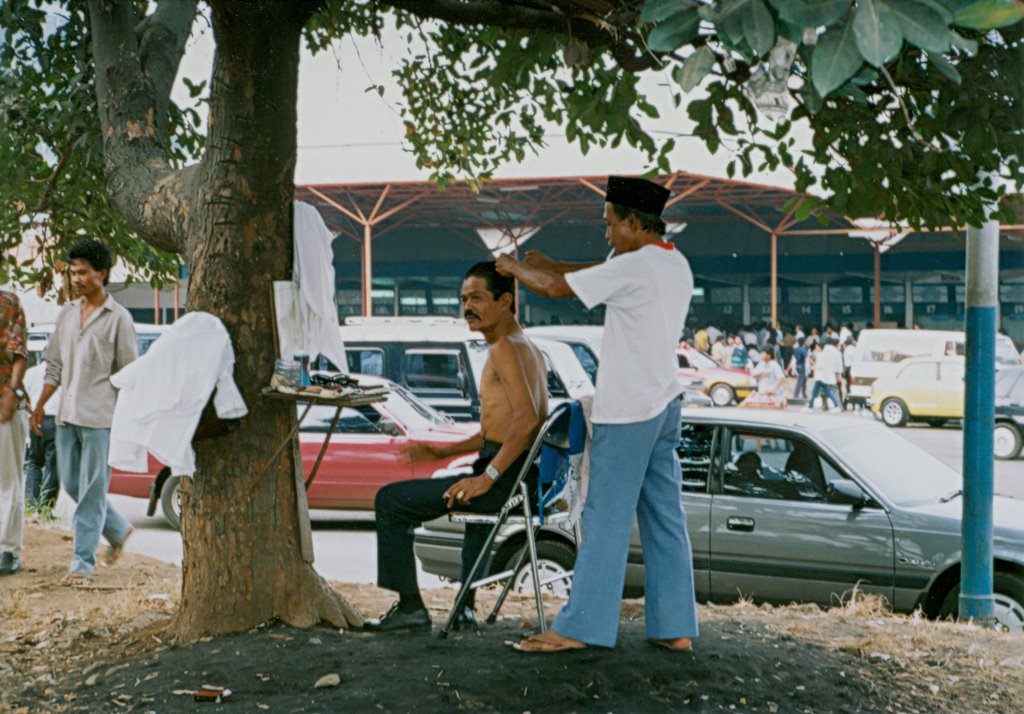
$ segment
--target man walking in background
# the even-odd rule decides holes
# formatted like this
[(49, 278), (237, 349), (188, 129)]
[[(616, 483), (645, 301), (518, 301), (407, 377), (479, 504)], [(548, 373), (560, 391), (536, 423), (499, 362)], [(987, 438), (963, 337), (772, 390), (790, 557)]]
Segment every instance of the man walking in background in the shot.
[(841, 354), (829, 338), (824, 338), (817, 349), (812, 353), (814, 384), (807, 409), (813, 409), (814, 402), (820, 392), (822, 396), (823, 411), (828, 411), (828, 402), (831, 401), (839, 409), (840, 403), (835, 391), (842, 377), (843, 364)]
[(72, 288), (77, 299), (67, 304), (60, 313), (46, 354), (47, 366), (43, 389), (31, 416), (32, 430), (41, 435), (46, 405), (60, 386), (64, 388), (57, 415), (56, 439), (58, 467), (66, 493), (77, 503), (73, 519), (74, 554), (69, 571), (61, 582), (72, 587), (89, 583), (96, 564), (96, 554), (101, 534), (109, 541), (103, 560), (109, 565), (116, 561), (133, 529), (126, 519), (109, 503), (107, 494), (110, 477), (108, 458), (110, 431), (116, 398), (110, 376), (137, 358), (137, 343), (132, 318), (126, 309), (114, 301), (105, 289), (113, 261), (109, 250), (97, 240), (86, 239), (73, 244), (69, 253)]
[(23, 468), (28, 418), (27, 414), (28, 402), (27, 395), (22, 385), (27, 365), (27, 334), (25, 316), (18, 297), (10, 292), (0, 291), (0, 576), (13, 574), (20, 569), (20, 554), (23, 546), (24, 508), (25, 493)]

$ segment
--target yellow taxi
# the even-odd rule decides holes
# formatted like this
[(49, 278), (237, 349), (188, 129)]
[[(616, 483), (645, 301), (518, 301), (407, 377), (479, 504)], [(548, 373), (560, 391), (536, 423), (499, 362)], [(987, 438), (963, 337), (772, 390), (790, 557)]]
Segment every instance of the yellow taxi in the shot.
[(871, 395), (867, 402), (874, 414), (890, 427), (902, 426), (909, 421), (922, 421), (934, 426), (940, 426), (950, 419), (962, 419), (963, 415), (965, 366), (963, 357), (953, 356), (907, 358), (901, 362), (899, 369), (890, 376), (879, 378), (872, 384)]

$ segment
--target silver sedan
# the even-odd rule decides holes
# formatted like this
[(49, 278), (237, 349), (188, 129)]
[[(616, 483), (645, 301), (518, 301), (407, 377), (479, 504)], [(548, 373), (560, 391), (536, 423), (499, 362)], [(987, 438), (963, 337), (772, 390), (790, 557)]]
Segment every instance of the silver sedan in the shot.
[[(960, 588), (962, 479), (955, 471), (879, 424), (854, 418), (744, 409), (684, 410), (679, 454), (683, 475), (682, 495), (693, 552), (698, 600), (727, 603), (741, 597), (772, 603), (811, 602), (826, 606), (838, 604), (855, 590), (881, 595), (897, 613), (920, 610), (931, 618), (956, 615)], [(997, 621), (1004, 629), (1024, 631), (1024, 502), (996, 495), (994, 507), (994, 586)], [(429, 522), (416, 533), (416, 552), (425, 571), (453, 580), (459, 576), (461, 529), (444, 518)], [(576, 551), (571, 528), (544, 527), (539, 546), (543, 582), (571, 568)], [(496, 542), (492, 571), (504, 570), (524, 545), (523, 531), (507, 527)], [(635, 527), (627, 571), (626, 596), (642, 594), (644, 581), (643, 554)], [(532, 588), (528, 567), (515, 575), (517, 589)], [(554, 581), (556, 590), (566, 581)]]

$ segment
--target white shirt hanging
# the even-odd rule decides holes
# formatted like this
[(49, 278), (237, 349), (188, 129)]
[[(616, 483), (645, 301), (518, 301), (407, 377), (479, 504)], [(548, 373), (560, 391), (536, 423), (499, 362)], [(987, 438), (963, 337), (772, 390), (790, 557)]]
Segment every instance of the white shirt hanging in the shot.
[(247, 414), (247, 408), (233, 379), (234, 353), (227, 330), (215, 316), (202, 312), (191, 312), (182, 317), (152, 345), (146, 354), (111, 377), (111, 382), (119, 390), (112, 423), (108, 461), (111, 467), (130, 472), (147, 472), (147, 452), (169, 467), (174, 475), (192, 475), (195, 470), (195, 458), (191, 443), (202, 412), (215, 388), (214, 406), (220, 419), (237, 419)]
[[(293, 236), (293, 282), (297, 284), (296, 311), (301, 332), (298, 348), (306, 351), (313, 358), (320, 354), (328, 358), (342, 371), (348, 372), (344, 348), (339, 329), (337, 310), (335, 303), (335, 272), (333, 264), (333, 237), (316, 208), (310, 204), (296, 201), (294, 205)], [(282, 354), (282, 358), (291, 358), (293, 354)]]

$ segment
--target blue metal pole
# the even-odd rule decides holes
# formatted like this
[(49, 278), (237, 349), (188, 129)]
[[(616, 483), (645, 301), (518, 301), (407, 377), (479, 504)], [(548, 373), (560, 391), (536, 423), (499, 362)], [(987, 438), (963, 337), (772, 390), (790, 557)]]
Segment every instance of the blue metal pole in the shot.
[(969, 227), (967, 233), (966, 290), (966, 359), (963, 464), (964, 491), (963, 498), (961, 587), (959, 599), (960, 618), (986, 622), (994, 621), (993, 582), (993, 477), (994, 465), (993, 442), (994, 418), (995, 344), (998, 302), (998, 221), (988, 221), (979, 228)]

